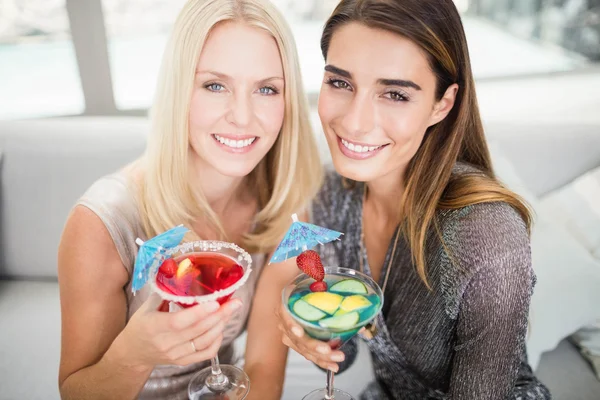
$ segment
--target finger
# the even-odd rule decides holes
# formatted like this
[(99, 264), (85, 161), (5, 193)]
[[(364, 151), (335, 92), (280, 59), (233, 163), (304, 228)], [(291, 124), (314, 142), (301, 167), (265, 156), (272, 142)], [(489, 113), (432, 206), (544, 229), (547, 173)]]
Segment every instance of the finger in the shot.
[(317, 365), (321, 368), (326, 370), (330, 370), (334, 372), (339, 372), (339, 366), (335, 362), (331, 362), (331, 359), (326, 358), (322, 355), (308, 352), (300, 352), (296, 349), (294, 344), (284, 335), (283, 341), (286, 345), (303, 356), (309, 361)]
[(225, 327), (226, 320), (220, 312), (215, 313), (210, 315), (188, 328), (183, 331), (179, 334), (179, 341), (188, 341), (200, 336), (204, 334), (219, 324)]
[(335, 363), (344, 361), (345, 355), (342, 351), (338, 350), (333, 351), (327, 343), (307, 337), (299, 339), (293, 337), (290, 339), (294, 342), (294, 346), (303, 354), (309, 354), (313, 356), (316, 361), (321, 361), (329, 363), (333, 362)]
[(211, 347), (211, 346), (217, 339), (221, 337), (224, 329), (225, 324), (222, 322), (220, 322), (204, 334), (192, 340), (197, 351), (201, 351)]
[(328, 362), (319, 361), (315, 364), (317, 365), (321, 368), (325, 370), (330, 370), (336, 373), (339, 371), (339, 367), (337, 364)]
[(222, 322), (219, 322), (210, 329), (200, 336), (181, 342), (168, 352), (167, 357), (169, 361), (174, 362), (183, 357), (191, 355), (193, 353), (204, 350), (210, 346), (222, 333), (224, 325)]
[(199, 336), (203, 334), (217, 324), (217, 323), (222, 321), (224, 325), (229, 321), (233, 313), (242, 308), (242, 301), (237, 299), (226, 303), (220, 307), (218, 311), (197, 322), (197, 323), (186, 329), (182, 332), (181, 340), (186, 341)]
[(162, 306), (163, 300), (157, 293), (153, 292), (140, 307), (139, 310), (143, 313), (151, 312), (156, 311)]
[(280, 312), (279, 315), (281, 321), (282, 321), (283, 325), (290, 334), (298, 338), (302, 338), (304, 335), (304, 329), (293, 320), (290, 315), (286, 312)]
[(216, 356), (221, 345), (222, 341), (222, 335), (219, 335), (208, 348), (191, 354), (183, 357), (177, 360), (174, 364), (183, 366), (208, 360)]
[(204, 319), (209, 315), (215, 312), (220, 308), (219, 303), (215, 301), (210, 301), (212, 302), (200, 303), (189, 308), (167, 314), (163, 316), (166, 323), (166, 330), (171, 331), (181, 331)]
[(234, 314), (242, 308), (243, 304), (241, 300), (239, 299), (232, 299), (221, 306), (219, 310), (219, 313), (223, 313), (224, 319), (229, 320), (233, 314)]

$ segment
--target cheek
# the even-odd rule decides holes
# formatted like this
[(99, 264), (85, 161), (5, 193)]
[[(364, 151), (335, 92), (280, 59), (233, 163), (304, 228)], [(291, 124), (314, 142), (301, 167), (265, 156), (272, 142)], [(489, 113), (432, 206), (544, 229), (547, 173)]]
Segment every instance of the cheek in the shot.
[(207, 129), (213, 125), (221, 116), (225, 108), (221, 101), (211, 101), (203, 89), (195, 89), (192, 95), (190, 104), (189, 119), (190, 128), (194, 130), (203, 129)]
[(339, 97), (332, 93), (330, 91), (328, 87), (323, 87), (319, 95), (318, 104), (318, 113), (322, 126), (326, 133), (328, 127), (335, 123), (336, 119), (345, 114), (344, 102)]
[(427, 120), (425, 113), (410, 107), (405, 107), (401, 109), (391, 110), (386, 112), (381, 120), (384, 129), (388, 136), (397, 144), (404, 144), (416, 142), (420, 145), (427, 126)]
[(278, 96), (261, 102), (256, 105), (256, 115), (263, 129), (265, 134), (273, 137), (277, 136), (281, 129), (283, 124), (285, 109), (284, 96)]

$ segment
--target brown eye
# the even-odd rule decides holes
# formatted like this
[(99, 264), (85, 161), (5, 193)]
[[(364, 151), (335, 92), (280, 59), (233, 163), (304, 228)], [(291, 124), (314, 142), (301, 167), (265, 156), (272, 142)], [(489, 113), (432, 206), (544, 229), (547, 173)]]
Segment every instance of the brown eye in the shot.
[(391, 91), (386, 93), (387, 97), (393, 101), (396, 102), (408, 101), (408, 97), (403, 94), (399, 92), (393, 91)]
[(345, 81), (337, 79), (330, 78), (325, 82), (329, 85), (338, 89), (349, 90), (351, 89), (351, 86)]

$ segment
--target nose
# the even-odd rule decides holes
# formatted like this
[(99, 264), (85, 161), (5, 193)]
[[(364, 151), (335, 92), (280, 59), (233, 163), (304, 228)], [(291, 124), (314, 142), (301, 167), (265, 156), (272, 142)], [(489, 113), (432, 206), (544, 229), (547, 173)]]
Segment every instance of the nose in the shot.
[(375, 119), (375, 104), (374, 106), (373, 101), (366, 93), (362, 94), (357, 93), (353, 98), (345, 115), (342, 120), (342, 126), (347, 133), (352, 136), (357, 137), (370, 132), (374, 129)]
[(230, 103), (229, 116), (228, 121), (234, 125), (238, 127), (247, 127), (250, 123), (252, 116), (252, 106), (251, 99), (243, 93), (233, 95)]

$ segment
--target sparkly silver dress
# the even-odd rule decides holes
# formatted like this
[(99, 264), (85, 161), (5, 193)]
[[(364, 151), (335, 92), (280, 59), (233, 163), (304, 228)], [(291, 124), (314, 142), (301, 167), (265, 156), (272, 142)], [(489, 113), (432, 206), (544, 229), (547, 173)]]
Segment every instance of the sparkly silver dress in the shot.
[[(90, 209), (102, 220), (113, 240), (130, 277), (131, 276), (137, 250), (135, 242), (136, 237), (146, 240), (141, 224), (133, 192), (126, 176), (120, 172), (100, 179), (92, 185), (77, 203)], [(162, 365), (156, 366), (140, 394), (139, 399), (148, 400), (161, 399), (188, 400), (187, 386), (193, 374), (203, 368), (210, 365), (208, 361), (183, 367), (168, 365)], [(264, 254), (252, 255), (253, 262), (252, 266), (253, 270), (248, 280), (243, 287), (236, 292), (233, 297), (242, 299), (243, 308), (232, 317), (225, 330), (223, 342), (219, 355), (220, 361), (225, 364), (235, 364), (238, 360), (232, 342), (243, 332), (249, 313), (252, 299), (257, 281), (264, 263)], [(149, 289), (147, 285), (135, 295), (131, 292), (131, 280), (125, 289), (128, 309), (127, 316), (128, 320), (149, 296)]]
[[(434, 233), (429, 235), (426, 253), (428, 278), (433, 290), (429, 291), (417, 275), (406, 241), (400, 238), (389, 276), (382, 313), (377, 317), (378, 335), (367, 342), (373, 359), (376, 380), (361, 394), (361, 400), (401, 399), (405, 400), (442, 399), (463, 400), (550, 399), (550, 392), (534, 375), (527, 361), (525, 346), (529, 305), (535, 280), (531, 264), (530, 245), (524, 222), (513, 208), (504, 203), (489, 203), (438, 213), (443, 239), (456, 264), (452, 263), (448, 254)], [(358, 183), (350, 188), (345, 188), (339, 175), (329, 170), (324, 185), (313, 205), (313, 223), (346, 233), (342, 240), (322, 247), (323, 263), (359, 269), (359, 257), (363, 258), (366, 273), (370, 274), (367, 258), (360, 250), (361, 225), (364, 184)], [(356, 343), (351, 341), (343, 348), (348, 358), (339, 371), (344, 370), (355, 359)], [(473, 173), (473, 168), (458, 164), (453, 173)], [(383, 282), (391, 254), (389, 247), (379, 283)]]

